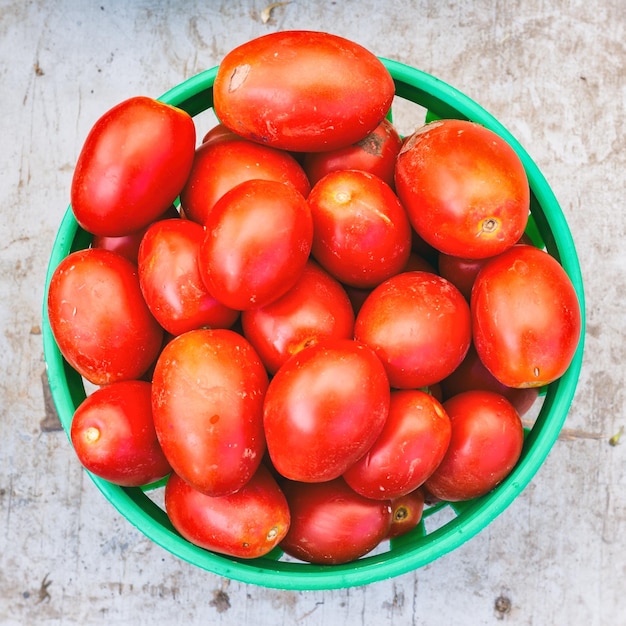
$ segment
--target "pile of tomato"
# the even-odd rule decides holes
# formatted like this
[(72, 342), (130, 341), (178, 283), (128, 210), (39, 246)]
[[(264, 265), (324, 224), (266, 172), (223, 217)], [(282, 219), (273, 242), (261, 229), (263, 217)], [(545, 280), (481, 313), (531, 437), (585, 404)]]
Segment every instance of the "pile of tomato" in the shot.
[(360, 45), (328, 33), (288, 31), (257, 38), (229, 52), (218, 68), (212, 95), (219, 124), (197, 139), (196, 121), (183, 110), (144, 96), (129, 98), (102, 115), (86, 138), (72, 178), (71, 205), (78, 224), (93, 236), (91, 247), (70, 253), (57, 267), (49, 284), (49, 323), (63, 357), (94, 389), (76, 410), (69, 435), (82, 465), (95, 474), (121, 486), (139, 486), (165, 479), (165, 509), (174, 527), (191, 542), (206, 549), (242, 558), (260, 557), (276, 547), (299, 560), (330, 564), (351, 561), (418, 525), (426, 502), (465, 500), (483, 495), (500, 483), (520, 459), (524, 436), (521, 417), (535, 401), (539, 389), (565, 373), (582, 332), (579, 305), (569, 277), (554, 258), (525, 238), (531, 196), (524, 168), (514, 150), (494, 132), (467, 120), (433, 120), (403, 139), (389, 119), (395, 84), (382, 62)]

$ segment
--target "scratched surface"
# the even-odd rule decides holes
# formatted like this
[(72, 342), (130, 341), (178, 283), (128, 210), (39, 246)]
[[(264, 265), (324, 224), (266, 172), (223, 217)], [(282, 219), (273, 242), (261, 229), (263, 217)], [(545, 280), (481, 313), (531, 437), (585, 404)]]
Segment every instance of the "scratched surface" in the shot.
[[(626, 186), (626, 10), (622, 0), (543, 2), (539, 0), (433, 2), (424, 0), (292, 1), (265, 12), (266, 0), (221, 2), (149, 0), (96, 2), (0, 0), (0, 209), (3, 223), (0, 244), (0, 521), (0, 623), (4, 625), (191, 624), (320, 625), (334, 623), (364, 625), (407, 624), (626, 625), (626, 438), (613, 447), (608, 441), (625, 423), (626, 346), (623, 314), (626, 285), (624, 190)], [(429, 71), (474, 98), (504, 123), (530, 152), (552, 186), (568, 220), (579, 252), (586, 287), (588, 326), (583, 372), (564, 435), (522, 495), (484, 531), (454, 552), (421, 569), (390, 580), (348, 590), (305, 592), (269, 590), (229, 581), (190, 566), (152, 544), (114, 511), (79, 467), (64, 433), (60, 430), (45, 385), (40, 316), (45, 270), (55, 234), (67, 204), (73, 164), (91, 124), (108, 108), (132, 94), (159, 95), (186, 78), (217, 63), (230, 48), (254, 36), (288, 27), (327, 30), (354, 39), (378, 54)], [(400, 111), (396, 119), (403, 132), (411, 131), (415, 120)]]

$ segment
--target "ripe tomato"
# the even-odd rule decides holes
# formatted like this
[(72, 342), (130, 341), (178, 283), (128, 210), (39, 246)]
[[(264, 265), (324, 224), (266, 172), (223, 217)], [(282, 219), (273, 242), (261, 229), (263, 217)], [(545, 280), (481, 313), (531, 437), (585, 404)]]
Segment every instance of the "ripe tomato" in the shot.
[(152, 364), (159, 352), (163, 338), (163, 330), (151, 314), (142, 296), (136, 266), (124, 257), (108, 250), (92, 248), (74, 252), (63, 259), (56, 268), (50, 281), (47, 305), (51, 329), (61, 354), (78, 373), (93, 384), (102, 385), (119, 380), (140, 378)]
[(291, 513), (291, 522), (289, 531), (279, 546), (288, 554), (303, 561), (319, 564), (337, 564), (353, 561), (373, 550), (387, 535), (391, 522), (391, 510), (390, 501), (377, 501), (365, 498), (352, 490), (341, 477), (327, 482), (310, 484), (287, 481), (281, 485), (288, 502)]
[(310, 31), (280, 31), (253, 39), (230, 51), (220, 63), (213, 88), (215, 113), (222, 123), (235, 132), (252, 140), (279, 148), (300, 152), (331, 150), (355, 143), (373, 131), (386, 115), (391, 105), (395, 90), (393, 79), (381, 61), (369, 51), (356, 43), (329, 33)]
[(253, 308), (242, 312), (241, 319), (244, 334), (255, 348), (270, 374), (274, 374), (291, 355), (324, 337), (345, 338), (352, 338), (354, 326), (354, 313), (349, 299), (342, 285), (321, 268), (314, 261), (309, 260), (297, 282), (285, 295), (265, 306)]
[(158, 480), (170, 473), (171, 468), (159, 445), (154, 426), (151, 407), (151, 383), (143, 381), (133, 380), (115, 382), (97, 389), (80, 404), (74, 414), (70, 430), (70, 437), (80, 462), (90, 472), (115, 484), (123, 486), (141, 486)]
[(217, 300), (208, 292), (200, 274), (198, 263), (198, 254), (204, 238), (204, 228), (191, 220), (174, 219), (155, 222), (147, 230), (142, 240), (138, 255), (138, 270), (141, 289), (147, 304), (156, 319), (169, 334), (176, 335), (205, 326), (215, 328), (229, 328), (239, 316), (239, 312), (229, 308)]
[(373, 287), (402, 270), (407, 263), (411, 249), (411, 228), (406, 213), (399, 200), (390, 187), (378, 177), (359, 170), (344, 170), (329, 173), (315, 184), (308, 198), (314, 225), (312, 255), (327, 271), (343, 283), (360, 288)]
[(262, 464), (248, 482), (235, 493), (216, 497), (200, 493), (173, 472), (168, 480), (165, 489), (165, 509), (173, 525), (188, 541), (205, 549), (235, 557), (249, 559), (263, 556), (276, 547), (286, 534), (290, 523), (290, 513), (285, 496), (268, 470)]
[(407, 494), (391, 500), (392, 516), (391, 526), (387, 535), (387, 539), (393, 539), (406, 534), (410, 531), (417, 527), (422, 519), (425, 502), (424, 491), (419, 488)]
[(576, 292), (566, 272), (554, 257), (544, 251), (529, 245), (516, 245), (488, 263), (478, 274), (472, 293), (471, 303), (474, 343), (480, 359), (495, 378), (508, 387), (539, 387), (558, 379), (567, 369), (576, 350), (581, 332), (581, 314)]
[(448, 281), (430, 272), (415, 271), (397, 274), (374, 289), (362, 305), (355, 321), (355, 338), (372, 348), (384, 364), (392, 387), (406, 389), (425, 387), (440, 381), (454, 371), (466, 355), (471, 339), (470, 309), (462, 294)]
[(482, 258), (496, 255), (514, 244), (521, 236), (527, 224), (530, 202), (530, 190), (523, 164), (511, 146), (493, 131), (473, 122), (449, 119), (434, 121), (417, 130), (405, 143), (397, 159), (395, 176), (396, 190), (408, 213), (412, 224), (419, 236), (439, 251), (459, 257)]
[(112, 108), (97, 121), (89, 133), (77, 160), (71, 186), (71, 203), (76, 220), (86, 230), (99, 236), (122, 236), (140, 230), (163, 214), (180, 193), (192, 166), (195, 147), (195, 127), (192, 117), (182, 110), (150, 98), (139, 96), (124, 101)]
[(384, 367), (371, 349), (355, 341), (347, 339), (323, 339), (295, 354), (283, 364), (269, 384), (264, 403), (264, 424), (268, 450), (272, 463), (278, 472), (289, 479), (306, 482), (321, 482), (338, 477), (369, 449), (382, 430), (389, 410), (390, 392)]
[(365, 455), (355, 462), (343, 475), (348, 485), (358, 493), (371, 499), (393, 499), (413, 491), (425, 482), (442, 460), (449, 444), (451, 433), (450, 421), (439, 401), (429, 394), (420, 390), (392, 391), (388, 417), (381, 433)]
[(221, 198), (211, 212), (206, 221), (206, 235), (199, 254), (199, 266), (202, 277), (210, 293), (228, 307), (240, 310), (266, 305), (284, 295), (297, 281), (308, 259), (313, 237), (313, 224), (309, 207), (304, 197), (292, 187), (275, 181), (263, 180), (250, 180), (238, 185)]
[(156, 431), (162, 448), (174, 471), (197, 490), (212, 496), (226, 495), (240, 489), (252, 476), (261, 462), (265, 449), (263, 429), (263, 400), (268, 381), (267, 373), (249, 342), (238, 333), (227, 329), (198, 329), (179, 335), (164, 347), (156, 363), (153, 378), (153, 414)]
[(451, 421), (452, 431), (449, 447), (441, 463), (426, 482), (425, 487), (432, 495), (441, 500), (450, 501), (466, 500), (483, 495), (490, 491), (510, 473), (520, 457), (524, 438), (522, 423), (515, 409), (504, 396), (490, 391), (474, 390), (457, 395), (442, 403)]

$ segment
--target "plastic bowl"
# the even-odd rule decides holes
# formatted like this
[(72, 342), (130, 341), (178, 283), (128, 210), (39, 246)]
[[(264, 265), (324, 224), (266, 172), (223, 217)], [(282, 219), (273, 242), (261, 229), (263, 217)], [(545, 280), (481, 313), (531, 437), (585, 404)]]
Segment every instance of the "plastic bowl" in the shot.
[[(557, 438), (573, 400), (582, 362), (583, 336), (568, 371), (558, 380), (547, 386), (534, 426), (527, 431), (522, 456), (512, 473), (493, 492), (474, 500), (455, 504), (441, 503), (425, 510), (422, 522), (414, 531), (381, 547), (369, 555), (348, 564), (322, 566), (298, 562), (284, 557), (278, 550), (263, 558), (248, 560), (230, 558), (198, 548), (181, 537), (172, 526), (158, 500), (159, 485), (143, 488), (123, 488), (91, 475), (94, 482), (108, 500), (127, 520), (158, 545), (191, 564), (224, 577), (266, 587), (296, 590), (332, 589), (363, 585), (400, 575), (425, 565), (452, 551), (484, 529), (519, 495), (540, 468)], [(395, 81), (397, 97), (416, 103), (427, 110), (427, 118), (455, 118), (475, 121), (498, 133), (512, 145), (524, 163), (531, 189), (531, 206), (530, 235), (559, 260), (574, 284), (579, 300), (584, 323), (584, 293), (579, 263), (570, 231), (555, 196), (537, 166), (516, 139), (487, 111), (456, 89), (426, 73), (391, 60), (382, 59)], [(91, 236), (79, 228), (68, 207), (55, 241), (48, 267), (43, 310), (43, 330), (44, 352), (51, 391), (62, 425), (68, 435), (74, 410), (86, 396), (83, 380), (63, 359), (52, 335), (47, 314), (47, 292), (52, 273), (60, 261), (72, 251), (89, 246)], [(213, 68), (191, 78), (167, 92), (160, 99), (185, 110), (194, 117), (213, 106), (212, 90), (217, 68)]]

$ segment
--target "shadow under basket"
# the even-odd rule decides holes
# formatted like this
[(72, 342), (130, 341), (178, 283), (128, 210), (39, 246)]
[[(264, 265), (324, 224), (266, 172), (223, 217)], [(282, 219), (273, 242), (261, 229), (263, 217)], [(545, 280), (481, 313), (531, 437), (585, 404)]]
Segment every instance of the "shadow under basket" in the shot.
[[(583, 334), (570, 367), (563, 376), (542, 390), (541, 404), (533, 425), (527, 429), (521, 458), (510, 475), (490, 493), (474, 500), (458, 503), (440, 503), (425, 509), (422, 522), (410, 533), (382, 545), (372, 553), (356, 561), (339, 565), (314, 565), (289, 559), (277, 549), (265, 557), (252, 560), (231, 558), (196, 547), (179, 535), (170, 522), (159, 500), (162, 496), (163, 482), (143, 488), (122, 488), (90, 474), (94, 482), (109, 502), (133, 525), (152, 541), (176, 556), (198, 567), (224, 577), (266, 587), (294, 590), (332, 589), (359, 586), (400, 575), (425, 565), (452, 551), (484, 529), (521, 493), (539, 469), (557, 439), (573, 400), (581, 368), (583, 353)], [(396, 98), (415, 103), (425, 110), (426, 120), (441, 118), (467, 119), (481, 124), (497, 133), (510, 143), (523, 162), (531, 188), (531, 211), (528, 234), (537, 245), (543, 247), (561, 263), (576, 288), (584, 323), (584, 294), (579, 262), (569, 228), (557, 200), (539, 169), (516, 139), (490, 114), (464, 94), (426, 73), (391, 60), (381, 59), (395, 80)], [(47, 272), (43, 312), (43, 330), (44, 352), (52, 396), (62, 424), (68, 436), (73, 413), (86, 396), (85, 384), (79, 374), (70, 367), (59, 352), (50, 328), (46, 304), (49, 283), (54, 269), (69, 252), (90, 246), (90, 235), (78, 226), (69, 206), (56, 236)], [(218, 68), (213, 68), (194, 76), (164, 94), (159, 100), (180, 107), (195, 117), (213, 106), (213, 85)]]

